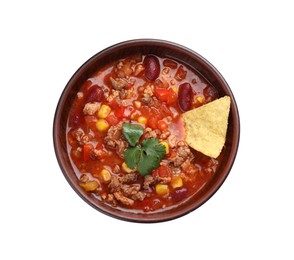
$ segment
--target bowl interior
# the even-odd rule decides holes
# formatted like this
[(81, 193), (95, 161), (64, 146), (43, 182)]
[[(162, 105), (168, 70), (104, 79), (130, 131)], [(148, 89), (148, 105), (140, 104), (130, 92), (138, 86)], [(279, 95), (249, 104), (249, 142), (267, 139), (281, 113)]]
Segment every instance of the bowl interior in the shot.
[[(169, 220), (179, 217), (188, 213), (199, 207), (213, 195), (223, 183), (229, 173), (234, 161), (238, 147), (240, 131), (238, 109), (234, 97), (227, 83), (221, 75), (211, 64), (198, 54), (191, 50), (177, 44), (165, 41), (148, 39), (149, 40), (136, 40), (120, 43), (110, 47), (96, 54), (82, 65), (72, 77), (69, 81), (64, 90), (57, 106), (54, 121), (53, 132), (54, 146), (58, 162), (65, 177), (69, 183), (79, 196), (96, 209), (108, 215), (124, 220), (138, 222), (157, 222)], [(229, 123), (223, 158), (217, 172), (212, 180), (198, 193), (186, 200), (176, 207), (165, 210), (152, 213), (136, 213), (125, 211), (111, 207), (90, 195), (81, 188), (79, 184), (69, 157), (67, 153), (66, 131), (67, 121), (69, 111), (76, 94), (81, 86), (93, 73), (107, 64), (117, 60), (137, 53), (148, 54), (153, 54), (162, 57), (170, 58), (184, 64), (200, 74), (218, 90), (220, 96), (229, 95), (231, 98), (231, 109), (229, 117)]]

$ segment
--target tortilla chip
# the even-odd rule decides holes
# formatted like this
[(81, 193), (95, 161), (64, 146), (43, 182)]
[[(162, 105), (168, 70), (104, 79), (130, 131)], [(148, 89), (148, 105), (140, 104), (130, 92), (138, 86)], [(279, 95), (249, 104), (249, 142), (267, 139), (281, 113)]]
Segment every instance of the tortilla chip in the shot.
[(198, 151), (210, 157), (217, 158), (221, 152), (225, 143), (228, 123), (228, 119), (230, 108), (230, 96), (225, 96), (202, 106), (186, 112), (183, 114), (183, 118), (185, 126), (186, 134), (185, 139), (189, 146)]

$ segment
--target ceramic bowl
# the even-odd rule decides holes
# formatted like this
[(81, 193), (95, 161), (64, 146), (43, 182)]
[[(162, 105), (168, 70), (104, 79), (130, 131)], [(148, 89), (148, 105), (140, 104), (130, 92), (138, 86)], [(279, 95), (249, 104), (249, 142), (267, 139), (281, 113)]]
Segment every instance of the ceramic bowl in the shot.
[[(61, 169), (67, 181), (80, 197), (94, 208), (103, 213), (122, 220), (145, 223), (160, 222), (174, 219), (182, 216), (196, 209), (208, 200), (221, 186), (227, 177), (233, 165), (237, 153), (240, 133), (240, 123), (237, 105), (232, 92), (226, 81), (213, 65), (200, 55), (194, 51), (178, 44), (161, 40), (149, 39), (137, 39), (116, 44), (105, 49), (96, 54), (83, 64), (74, 74), (65, 87), (60, 97), (55, 113), (53, 129), (53, 137), (56, 156)], [(99, 69), (112, 62), (136, 53), (149, 54), (153, 54), (162, 57), (171, 58), (189, 67), (193, 70), (200, 74), (216, 88), (221, 96), (227, 95), (231, 97), (231, 107), (229, 117), (228, 130), (223, 159), (214, 177), (201, 191), (177, 206), (170, 209), (148, 213), (133, 213), (112, 207), (95, 198), (83, 190), (80, 186), (67, 151), (66, 132), (68, 115), (72, 103), (79, 89), (83, 82)]]

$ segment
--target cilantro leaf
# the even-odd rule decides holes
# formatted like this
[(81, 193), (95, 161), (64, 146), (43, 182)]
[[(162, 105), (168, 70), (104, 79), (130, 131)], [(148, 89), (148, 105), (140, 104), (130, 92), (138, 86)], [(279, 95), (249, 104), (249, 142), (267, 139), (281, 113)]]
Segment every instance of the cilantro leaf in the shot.
[(160, 160), (158, 156), (154, 155), (149, 155), (149, 156), (143, 151), (141, 154), (140, 160), (137, 167), (138, 171), (142, 177), (143, 176), (150, 174), (154, 169), (158, 168), (159, 164), (160, 164)]
[(139, 125), (133, 124), (124, 124), (122, 128), (122, 131), (125, 138), (131, 146), (135, 146), (138, 142), (140, 138), (143, 134), (144, 133), (144, 129)]
[(128, 167), (132, 169), (136, 169), (135, 168), (138, 163), (140, 157), (141, 151), (141, 149), (137, 147), (128, 147), (124, 152), (125, 157), (125, 161)]
[(142, 148), (145, 152), (147, 155), (151, 156), (157, 156), (160, 160), (163, 159), (166, 154), (166, 150), (164, 145), (160, 144), (159, 145), (159, 140), (156, 138), (148, 138), (150, 139), (145, 139), (142, 143)]
[(141, 176), (144, 176), (149, 174), (155, 169), (159, 167), (160, 162), (166, 154), (166, 150), (164, 145), (160, 144), (158, 139), (154, 138), (151, 138), (143, 140), (141, 146), (130, 147), (124, 152), (126, 165), (133, 170), (137, 165), (137, 169)]

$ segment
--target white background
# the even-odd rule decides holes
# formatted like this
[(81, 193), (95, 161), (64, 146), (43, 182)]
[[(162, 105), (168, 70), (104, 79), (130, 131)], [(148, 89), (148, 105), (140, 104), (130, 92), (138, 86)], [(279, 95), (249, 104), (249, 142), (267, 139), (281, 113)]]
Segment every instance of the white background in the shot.
[[(0, 122), (1, 179), (0, 190), (0, 259), (116, 259), (268, 259), (294, 259), (293, 166), (293, 102), (294, 43), (293, 38), (294, 10), (291, 1), (157, 1), (150, 0), (142, 1), (0, 1), (0, 86)], [(112, 44), (135, 38), (157, 38), (176, 42), (194, 50), (210, 61), (223, 75), (232, 89), (239, 107), (241, 123), (241, 137), (238, 155), (231, 173), (219, 191), (206, 203), (195, 211), (180, 219), (158, 224), (142, 224), (130, 223), (114, 219), (97, 212), (78, 197), (65, 180), (57, 163), (53, 147), (52, 134), (53, 117), (60, 94), (72, 74), (91, 56)]]

